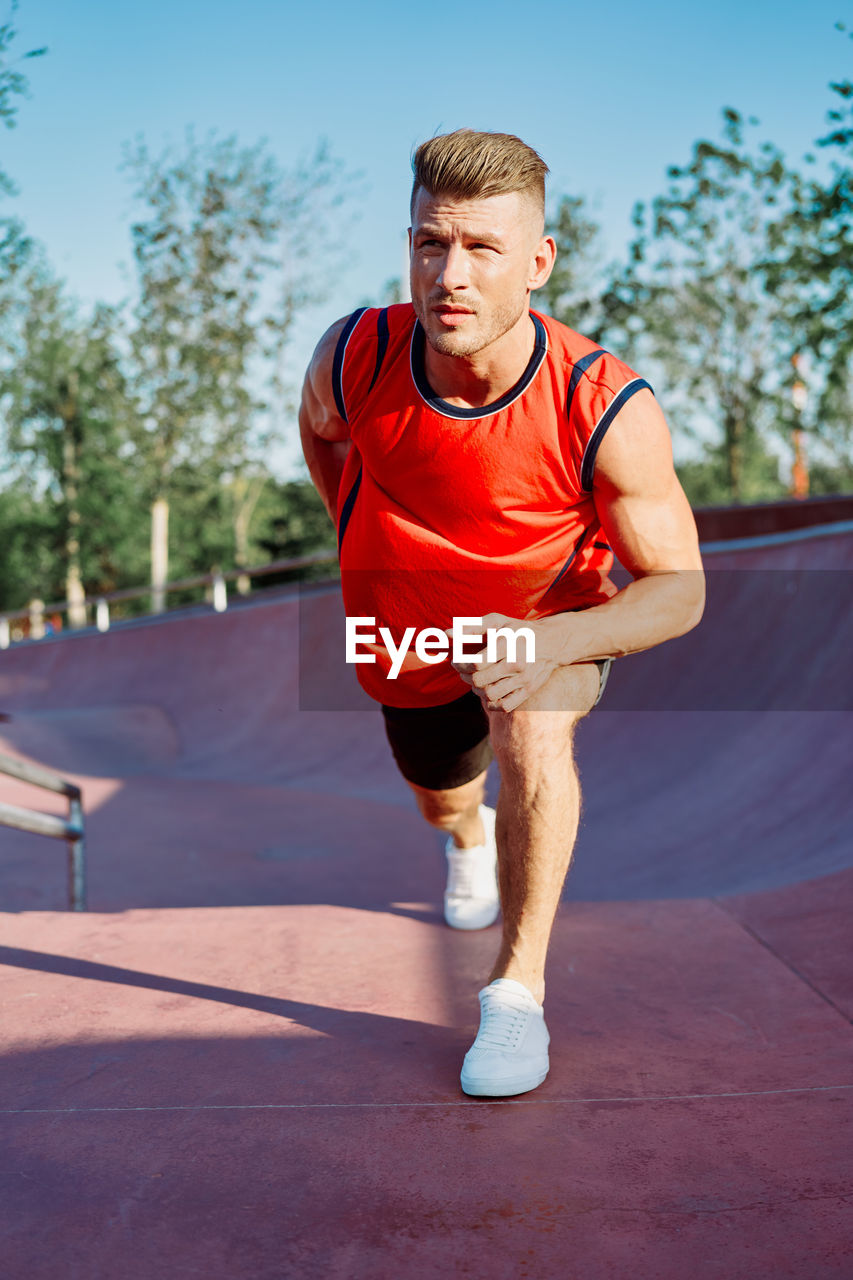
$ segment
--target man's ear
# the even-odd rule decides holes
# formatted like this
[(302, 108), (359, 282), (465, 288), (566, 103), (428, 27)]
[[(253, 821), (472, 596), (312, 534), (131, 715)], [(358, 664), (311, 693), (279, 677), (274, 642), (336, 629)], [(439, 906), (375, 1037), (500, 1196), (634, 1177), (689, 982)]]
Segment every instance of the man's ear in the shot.
[(551, 275), (556, 259), (556, 243), (552, 236), (543, 236), (536, 247), (531, 266), (531, 274), (528, 288), (533, 291), (543, 286)]

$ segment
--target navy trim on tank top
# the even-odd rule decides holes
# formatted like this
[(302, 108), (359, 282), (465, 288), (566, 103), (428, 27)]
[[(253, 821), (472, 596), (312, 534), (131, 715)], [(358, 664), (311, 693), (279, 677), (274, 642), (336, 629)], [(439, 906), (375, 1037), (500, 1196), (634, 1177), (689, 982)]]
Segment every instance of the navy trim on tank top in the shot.
[(377, 348), (374, 372), (368, 390), (368, 395), (378, 379), (387, 350), (389, 339), (388, 308), (384, 308), (379, 314), (377, 320)]
[(592, 531), (593, 526), (591, 524), (583, 530), (566, 562), (543, 594), (542, 599), (556, 586), (571, 566), (576, 558), (588, 536)]
[(342, 509), (339, 523), (338, 542), (338, 551), (339, 557), (344, 536), (360, 486), (362, 478), (362, 467), (360, 466), (358, 472), (345, 501)]
[(607, 430), (623, 405), (637, 392), (643, 389), (653, 390), (647, 382), (639, 377), (624, 386), (616, 396), (597, 424), (590, 438), (583, 456), (581, 472), (581, 486), (586, 491), (591, 491), (596, 456)]
[(436, 395), (427, 380), (425, 365), (425, 333), (420, 321), (416, 321), (411, 340), (411, 369), (416, 388), (426, 403), (438, 413), (444, 416), (461, 420), (468, 420), (486, 417), (499, 412), (514, 402), (526, 389), (540, 368), (548, 349), (547, 331), (538, 316), (530, 312), (536, 334), (533, 352), (520, 380), (495, 402), (481, 407), (464, 408), (450, 404)]
[(344, 423), (348, 421), (343, 393), (342, 378), (345, 351), (350, 337), (359, 320), (368, 308), (361, 308), (352, 313), (338, 338), (333, 360), (332, 377), (332, 389), (338, 413)]
[(589, 353), (576, 362), (573, 369), (568, 388), (566, 410), (567, 418), (570, 413), (575, 392), (583, 374), (600, 358), (605, 354), (604, 349), (598, 349)]

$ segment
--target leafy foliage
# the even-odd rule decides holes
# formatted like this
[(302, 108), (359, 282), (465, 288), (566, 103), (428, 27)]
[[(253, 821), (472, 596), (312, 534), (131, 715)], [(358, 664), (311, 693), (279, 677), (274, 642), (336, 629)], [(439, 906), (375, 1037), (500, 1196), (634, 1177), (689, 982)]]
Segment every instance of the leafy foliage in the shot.
[[(154, 155), (142, 138), (127, 148), (124, 161), (136, 204), (131, 232), (136, 288), (130, 307), (82, 313), (17, 220), (0, 217), (0, 423), (5, 479), (0, 494), (0, 609), (20, 609), (34, 593), (48, 600), (64, 598), (75, 572), (91, 595), (142, 583), (149, 568), (149, 508), (155, 497), (169, 499), (172, 579), (335, 548), (335, 533), (309, 480), (278, 481), (269, 470), (269, 451), (294, 424), (290, 349), (295, 326), (326, 293), (341, 260), (333, 229), (337, 211), (354, 192), (354, 180), (322, 143), (301, 167), (284, 171), (263, 142), (246, 148), (233, 137), (197, 139), (190, 130), (181, 146)], [(756, 122), (727, 107), (718, 139), (697, 141), (686, 163), (669, 167), (666, 188), (649, 206), (637, 205), (627, 261), (602, 267), (598, 228), (581, 196), (563, 194), (546, 221), (559, 249), (555, 270), (533, 304), (615, 350), (660, 386), (678, 447), (682, 482), (695, 505), (773, 498), (785, 492), (784, 469), (794, 428), (808, 432), (812, 493), (853, 489), (853, 81), (844, 77), (831, 83), (832, 103), (818, 147), (831, 161), (828, 178), (796, 171), (772, 143), (754, 141)], [(15, 1), (0, 32), (0, 122), (11, 128), (27, 84), (19, 65), (44, 49), (13, 57)], [(790, 393), (796, 377), (809, 389), (797, 409)], [(399, 300), (400, 281), (385, 284), (382, 303)], [(0, 171), (0, 196), (15, 189)]]
[(638, 204), (634, 215), (635, 233), (627, 266), (614, 278), (604, 299), (607, 331), (642, 368), (646, 361), (661, 372), (680, 432), (702, 444), (709, 458), (722, 458), (729, 497), (738, 502), (774, 496), (781, 484), (766, 460), (775, 438), (785, 431), (791, 348), (784, 311), (758, 270), (765, 258), (769, 230), (788, 195), (790, 176), (781, 154), (768, 142), (754, 150), (745, 143), (747, 124), (735, 110), (725, 109), (722, 142), (699, 141), (687, 165), (670, 167), (668, 191), (655, 199), (650, 210)]
[[(263, 498), (259, 506), (254, 543), (258, 553), (254, 563), (294, 558), (320, 551), (334, 551), (336, 547), (336, 534), (323, 504), (310, 480), (295, 480), (283, 482), (270, 480), (265, 487)], [(329, 577), (336, 569), (332, 563), (300, 572), (284, 571), (272, 578), (258, 579), (257, 585), (272, 585), (276, 582), (292, 580), (297, 577), (305, 579)]]
[(533, 305), (577, 331), (594, 335), (601, 323), (600, 290), (597, 270), (599, 253), (599, 227), (588, 215), (583, 197), (562, 195), (553, 215), (546, 219), (545, 232), (554, 238), (557, 246), (556, 264), (548, 281), (534, 296)]
[[(112, 590), (124, 572), (142, 569), (139, 556), (134, 556), (134, 520), (142, 514), (133, 473), (117, 465), (132, 408), (119, 357), (116, 314), (102, 305), (88, 318), (82, 318), (62, 286), (39, 260), (27, 272), (15, 304), (8, 311), (3, 331), (0, 397), (6, 424), (5, 449), (36, 502), (28, 537), (50, 551), (51, 573), (40, 581), (40, 594), (65, 599), (70, 574), (84, 578), (91, 591)], [(13, 573), (5, 583), (15, 596), (22, 585)], [(23, 546), (19, 533), (14, 545)]]
[[(296, 318), (321, 299), (334, 271), (335, 252), (328, 220), (346, 191), (340, 164), (321, 143), (308, 165), (289, 173), (282, 170), (263, 144), (241, 148), (235, 138), (196, 140), (191, 132), (180, 155), (170, 150), (155, 158), (141, 141), (127, 151), (125, 165), (133, 179), (140, 215), (131, 230), (139, 291), (130, 336), (134, 384), (142, 415), (135, 441), (150, 497), (173, 497), (189, 511), (199, 504), (232, 522), (232, 547), (217, 542), (217, 560), (246, 562), (248, 516), (257, 499), (255, 482), (288, 398), (283, 362)], [(321, 269), (310, 249), (319, 237), (327, 247)]]
[[(27, 78), (17, 67), (20, 62), (43, 56), (47, 51), (46, 47), (34, 49), (11, 60), (9, 55), (16, 36), (14, 24), (14, 16), (18, 8), (18, 0), (12, 0), (9, 17), (6, 22), (0, 25), (0, 122), (7, 128), (15, 128), (18, 104), (17, 99), (26, 95), (28, 88)], [(15, 188), (10, 178), (0, 169), (0, 195), (12, 194)]]
[(811, 473), (817, 484), (825, 483), (827, 474), (837, 474), (837, 482), (853, 488), (853, 82), (847, 79), (829, 84), (835, 103), (827, 113), (828, 132), (817, 143), (833, 158), (828, 179), (796, 177), (790, 206), (771, 229), (770, 253), (764, 270), (768, 285), (784, 303), (788, 330), (796, 335), (796, 351), (803, 356), (808, 368), (809, 395), (802, 423), (809, 430), (818, 460)]

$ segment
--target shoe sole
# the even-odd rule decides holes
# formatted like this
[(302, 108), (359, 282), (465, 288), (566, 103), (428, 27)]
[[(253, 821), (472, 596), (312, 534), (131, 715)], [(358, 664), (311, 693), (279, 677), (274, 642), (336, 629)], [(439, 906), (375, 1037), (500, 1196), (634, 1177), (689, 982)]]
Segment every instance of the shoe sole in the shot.
[(468, 1096), (480, 1096), (501, 1097), (512, 1096), (530, 1091), (542, 1084), (548, 1075), (549, 1068), (547, 1065), (544, 1070), (532, 1075), (512, 1078), (499, 1083), (493, 1080), (470, 1078), (463, 1072), (460, 1079), (462, 1089)]
[(500, 904), (498, 903), (490, 912), (487, 917), (477, 918), (471, 921), (454, 920), (450, 918), (447, 913), (447, 909), (445, 906), (444, 917), (445, 923), (450, 927), (459, 930), (465, 930), (469, 931), (480, 930), (488, 927), (496, 921), (500, 912)]

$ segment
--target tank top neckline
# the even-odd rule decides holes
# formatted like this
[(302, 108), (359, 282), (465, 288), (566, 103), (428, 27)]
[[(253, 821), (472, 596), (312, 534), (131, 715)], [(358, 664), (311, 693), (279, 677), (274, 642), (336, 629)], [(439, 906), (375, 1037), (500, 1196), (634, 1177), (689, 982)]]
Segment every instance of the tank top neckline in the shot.
[(467, 408), (453, 405), (437, 396), (427, 380), (425, 364), (425, 333), (419, 320), (415, 319), (410, 346), (410, 363), (413, 382), (420, 396), (430, 408), (443, 416), (459, 420), (471, 420), (493, 415), (505, 409), (523, 394), (540, 368), (548, 349), (548, 337), (544, 324), (538, 315), (531, 310), (530, 314), (535, 330), (535, 341), (533, 351), (526, 367), (518, 381), (496, 401), (483, 406)]

